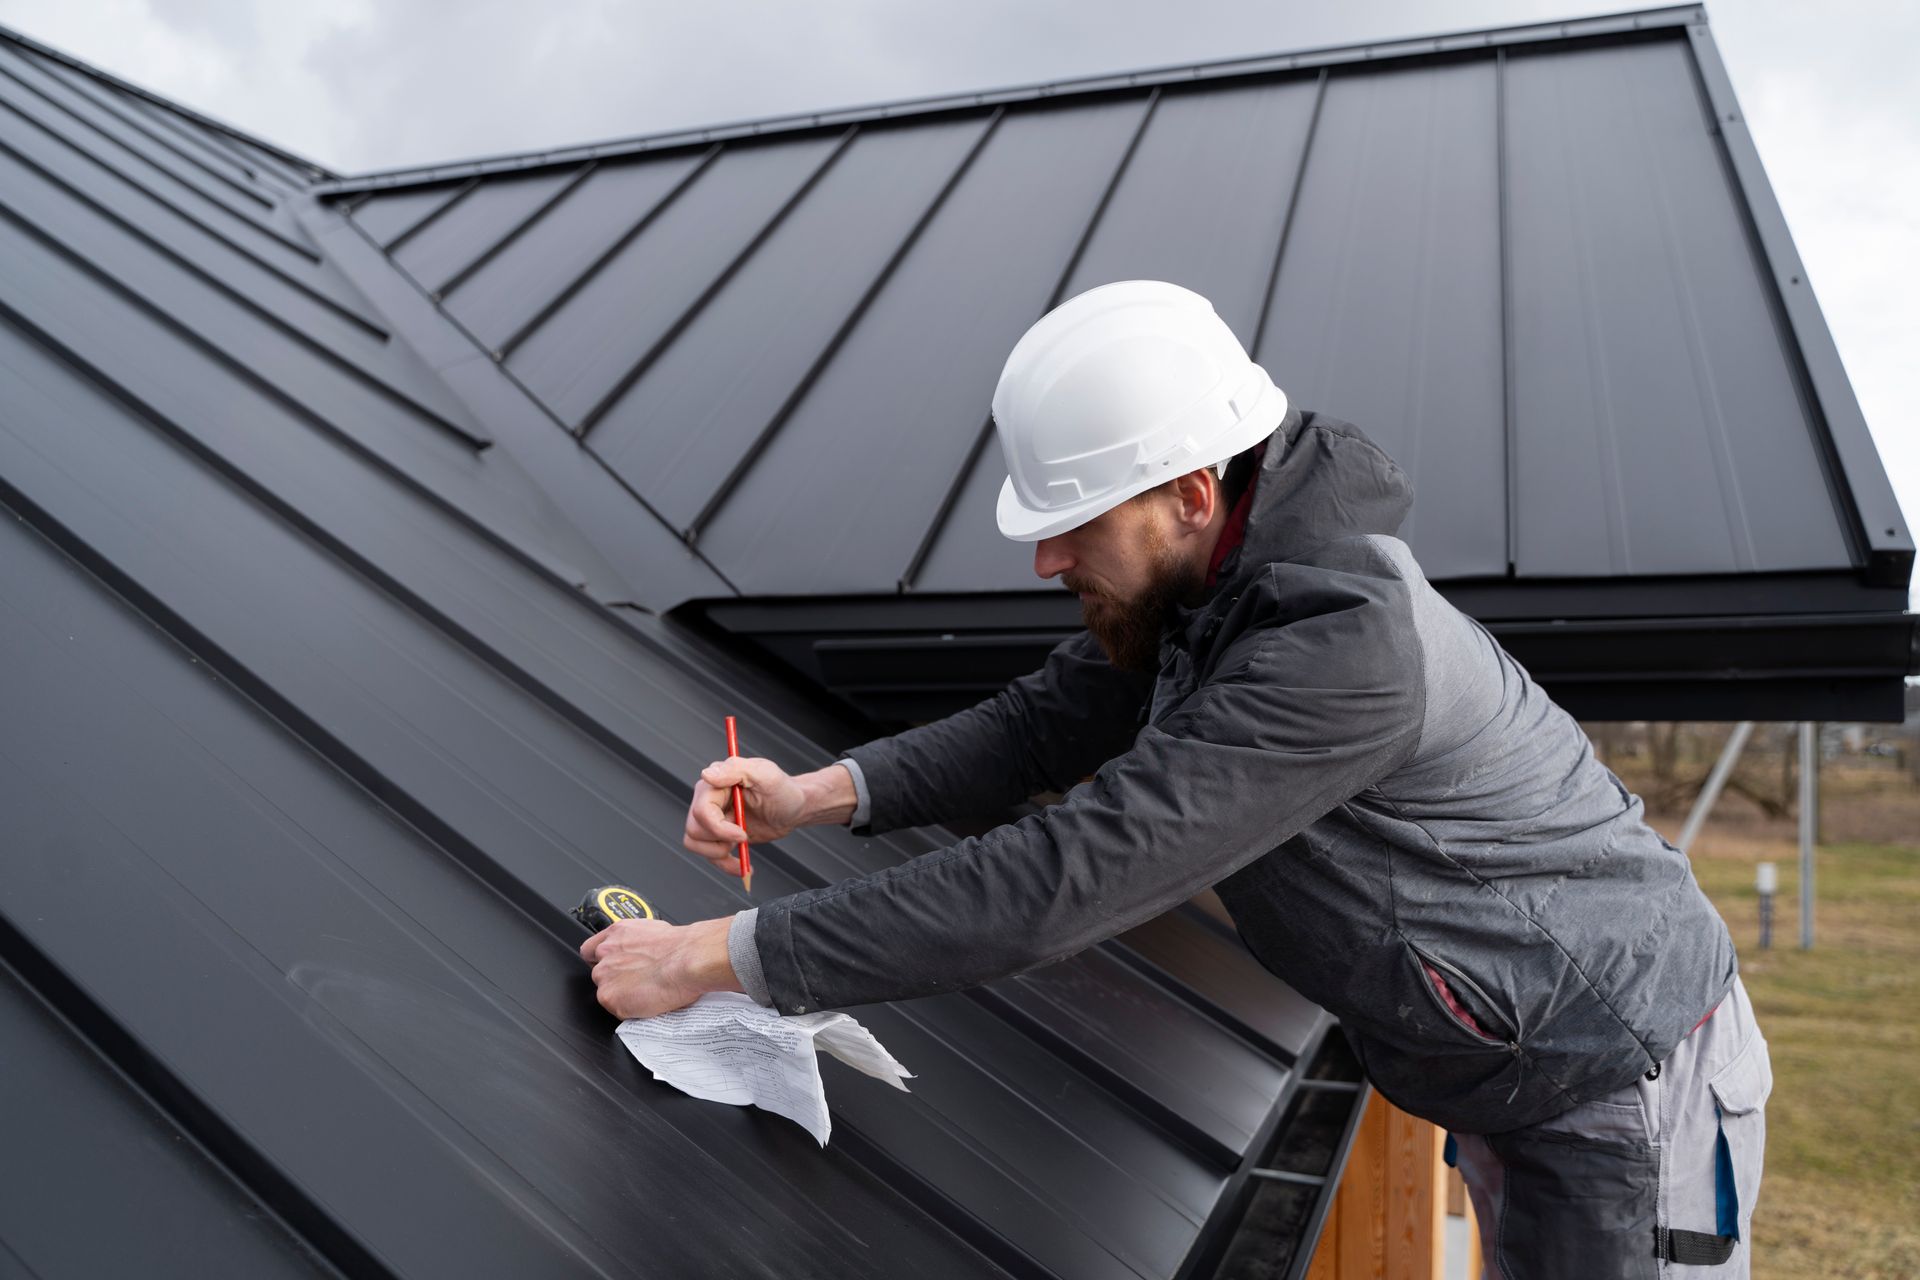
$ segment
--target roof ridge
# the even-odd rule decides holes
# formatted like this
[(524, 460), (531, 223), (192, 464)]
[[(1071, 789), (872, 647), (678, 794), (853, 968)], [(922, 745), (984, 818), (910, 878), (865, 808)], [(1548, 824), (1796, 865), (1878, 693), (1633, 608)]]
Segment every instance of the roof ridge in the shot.
[(1614, 34), (1706, 23), (1706, 9), (1702, 3), (1687, 3), (1500, 27), (1462, 29), (1424, 36), (1376, 40), (1097, 74), (991, 89), (966, 91), (718, 123), (565, 146), (483, 156), (465, 160), (401, 166), (339, 177), (316, 184), (313, 193), (325, 196), (419, 185), (494, 173), (513, 172), (734, 139), (781, 134), (999, 105), (1190, 81), (1211, 80), (1348, 63), (1382, 61), (1514, 44)]

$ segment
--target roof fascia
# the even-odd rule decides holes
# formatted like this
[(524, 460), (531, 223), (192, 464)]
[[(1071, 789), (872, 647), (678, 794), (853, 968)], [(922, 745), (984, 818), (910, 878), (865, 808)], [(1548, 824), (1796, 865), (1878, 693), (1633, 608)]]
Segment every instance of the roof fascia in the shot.
[(1912, 573), (1916, 546), (1797, 251), (1703, 13), (1703, 20), (1687, 30), (1703, 93), (1732, 178), (1747, 212), (1771, 284), (1802, 361), (1816, 420), (1824, 425), (1832, 456), (1845, 480), (1839, 504), (1852, 515), (1868, 583), (1906, 589)]

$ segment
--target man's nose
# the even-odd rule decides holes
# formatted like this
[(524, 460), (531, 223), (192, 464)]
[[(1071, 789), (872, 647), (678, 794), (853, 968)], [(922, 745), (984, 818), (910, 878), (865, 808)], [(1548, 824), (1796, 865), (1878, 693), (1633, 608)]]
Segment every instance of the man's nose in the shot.
[(1034, 566), (1036, 574), (1043, 579), (1051, 578), (1074, 566), (1073, 558), (1060, 544), (1060, 540), (1056, 538), (1044, 538), (1036, 543)]

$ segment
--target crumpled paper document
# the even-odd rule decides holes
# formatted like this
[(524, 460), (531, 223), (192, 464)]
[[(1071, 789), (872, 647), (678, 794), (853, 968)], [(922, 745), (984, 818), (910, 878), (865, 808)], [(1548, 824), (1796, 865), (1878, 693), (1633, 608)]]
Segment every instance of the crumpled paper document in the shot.
[(912, 1075), (853, 1016), (835, 1011), (785, 1017), (738, 992), (707, 993), (689, 1007), (651, 1018), (624, 1021), (617, 1033), (631, 1053), (659, 1079), (697, 1098), (736, 1105), (755, 1105), (798, 1122), (824, 1147), (832, 1128), (815, 1050), (823, 1049), (852, 1067), (905, 1091)]

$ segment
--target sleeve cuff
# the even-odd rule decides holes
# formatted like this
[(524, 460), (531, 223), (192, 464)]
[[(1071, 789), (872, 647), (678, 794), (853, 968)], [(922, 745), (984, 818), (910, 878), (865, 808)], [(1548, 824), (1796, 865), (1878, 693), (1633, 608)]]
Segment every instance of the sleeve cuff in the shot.
[(867, 826), (871, 817), (871, 797), (862, 767), (852, 757), (843, 757), (835, 762), (846, 768), (850, 773), (856, 793), (856, 805), (847, 824), (852, 830)]
[(758, 907), (737, 912), (730, 923), (727, 939), (729, 961), (745, 993), (758, 1004), (771, 1006), (773, 1002), (770, 996), (755, 938)]

